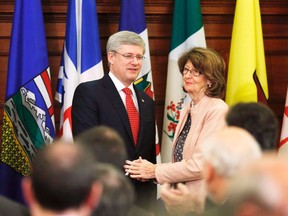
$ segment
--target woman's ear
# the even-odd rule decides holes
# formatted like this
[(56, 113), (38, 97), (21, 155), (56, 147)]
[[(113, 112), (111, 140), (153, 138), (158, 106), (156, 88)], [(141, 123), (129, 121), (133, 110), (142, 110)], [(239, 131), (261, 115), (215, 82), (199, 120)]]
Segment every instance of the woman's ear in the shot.
[(210, 88), (212, 85), (211, 81), (208, 80), (207, 82), (207, 86)]

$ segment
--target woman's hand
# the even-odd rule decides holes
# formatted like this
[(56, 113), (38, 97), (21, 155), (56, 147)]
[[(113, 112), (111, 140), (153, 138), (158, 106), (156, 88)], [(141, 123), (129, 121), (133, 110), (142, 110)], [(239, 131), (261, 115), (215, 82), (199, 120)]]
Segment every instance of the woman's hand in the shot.
[(155, 171), (156, 165), (150, 162), (145, 159), (142, 159), (140, 156), (139, 159), (133, 161), (127, 160), (126, 159), (126, 163), (124, 166), (125, 171), (127, 175), (130, 175), (130, 177), (141, 181), (146, 181), (150, 179), (154, 179), (155, 177)]

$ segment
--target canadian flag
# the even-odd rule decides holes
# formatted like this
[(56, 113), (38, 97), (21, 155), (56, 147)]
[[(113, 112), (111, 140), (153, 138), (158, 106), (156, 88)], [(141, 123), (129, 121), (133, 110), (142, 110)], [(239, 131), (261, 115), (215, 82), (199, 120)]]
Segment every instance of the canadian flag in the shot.
[(288, 157), (288, 86), (287, 88), (286, 101), (284, 111), (283, 121), (282, 126), (281, 136), (280, 137), (279, 150), (278, 152), (279, 156), (282, 156), (286, 158)]

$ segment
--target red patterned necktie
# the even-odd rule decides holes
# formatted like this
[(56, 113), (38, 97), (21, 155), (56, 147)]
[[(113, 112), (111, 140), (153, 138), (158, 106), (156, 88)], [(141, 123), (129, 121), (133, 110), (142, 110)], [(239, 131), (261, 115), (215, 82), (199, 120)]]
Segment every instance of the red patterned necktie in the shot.
[(130, 123), (130, 124), (132, 131), (134, 142), (135, 146), (137, 143), (139, 131), (139, 115), (132, 98), (132, 93), (130, 89), (126, 87), (126, 88), (123, 89), (124, 93), (126, 94), (126, 98), (125, 103), (126, 101), (126, 107)]

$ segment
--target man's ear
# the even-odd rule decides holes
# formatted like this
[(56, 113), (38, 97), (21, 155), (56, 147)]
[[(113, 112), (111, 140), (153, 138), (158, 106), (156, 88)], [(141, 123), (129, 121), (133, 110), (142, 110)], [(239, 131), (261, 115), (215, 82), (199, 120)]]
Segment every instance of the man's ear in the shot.
[(213, 168), (210, 163), (207, 162), (204, 167), (204, 177), (207, 183), (214, 181), (212, 180), (215, 179), (215, 174), (216, 174), (214, 169)]
[(103, 186), (102, 183), (98, 182), (94, 182), (91, 188), (90, 194), (88, 196), (86, 202), (89, 208), (94, 209), (97, 207), (101, 198), (103, 190)]
[(28, 205), (31, 206), (32, 203), (36, 201), (35, 200), (34, 194), (32, 189), (32, 185), (31, 178), (29, 177), (24, 177), (22, 180), (22, 189), (24, 198)]
[(115, 55), (113, 55), (115, 54), (111, 51), (107, 53), (107, 57), (109, 64), (113, 64), (114, 62)]

